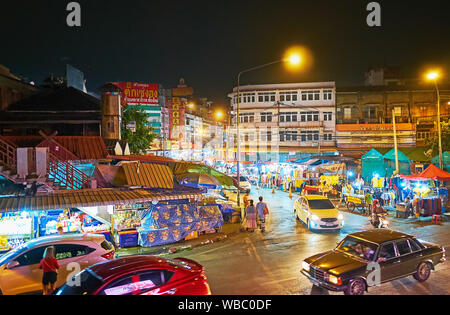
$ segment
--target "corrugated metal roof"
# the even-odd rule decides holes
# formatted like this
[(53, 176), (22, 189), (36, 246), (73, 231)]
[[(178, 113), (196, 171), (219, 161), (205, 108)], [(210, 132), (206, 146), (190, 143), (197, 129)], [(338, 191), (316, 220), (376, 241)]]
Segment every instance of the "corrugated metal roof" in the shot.
[(143, 163), (136, 162), (132, 163), (126, 163), (121, 166), (121, 169), (116, 176), (117, 180), (114, 181), (114, 184), (119, 186), (123, 185), (128, 186), (140, 186), (150, 188), (154, 188), (173, 189), (174, 185), (173, 178), (173, 174), (171, 170), (168, 166), (159, 164)]
[[(56, 136), (51, 139), (63, 147), (79, 158), (79, 160), (91, 160), (106, 159), (108, 156), (108, 152), (105, 144), (101, 136)], [(15, 145), (17, 147), (39, 147), (43, 146), (46, 140), (41, 136), (0, 136), (4, 140)]]
[(80, 158), (80, 160), (91, 160), (106, 159), (108, 155), (107, 149), (102, 137), (98, 136), (58, 136), (53, 138), (57, 142), (71, 152)]
[(196, 192), (179, 192), (175, 191), (169, 192), (152, 192), (144, 190), (137, 190), (123, 191), (115, 189), (86, 189), (75, 191), (58, 191), (52, 194), (38, 196), (16, 197), (12, 197), (0, 198), (0, 213), (18, 211), (33, 211), (87, 207), (125, 204), (157, 201), (162, 201), (197, 198), (203, 194)]

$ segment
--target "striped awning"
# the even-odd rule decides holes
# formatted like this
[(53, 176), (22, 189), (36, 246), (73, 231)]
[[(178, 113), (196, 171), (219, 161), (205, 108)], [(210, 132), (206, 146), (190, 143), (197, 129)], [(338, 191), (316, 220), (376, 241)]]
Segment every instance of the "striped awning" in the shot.
[(174, 185), (173, 178), (173, 174), (170, 168), (166, 165), (145, 163), (133, 162), (135, 163), (126, 163), (121, 166), (121, 168), (116, 176), (115, 184), (118, 186), (138, 186), (152, 188), (173, 189)]
[(19, 211), (31, 211), (52, 210), (85, 207), (116, 205), (123, 205), (146, 202), (157, 201), (164, 201), (186, 199), (197, 198), (203, 195), (197, 192), (180, 192), (176, 191), (168, 192), (152, 192), (144, 190), (134, 190), (126, 191), (114, 189), (84, 189), (86, 190), (64, 191), (58, 191), (51, 194), (34, 196), (18, 197), (12, 197), (0, 198), (0, 213)]

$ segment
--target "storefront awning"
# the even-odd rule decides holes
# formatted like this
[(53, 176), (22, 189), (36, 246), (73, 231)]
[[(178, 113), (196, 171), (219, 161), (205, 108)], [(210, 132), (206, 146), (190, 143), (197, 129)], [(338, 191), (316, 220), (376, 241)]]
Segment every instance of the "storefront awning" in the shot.
[(114, 189), (84, 189), (86, 190), (66, 191), (57, 191), (52, 194), (42, 195), (41, 196), (13, 197), (0, 198), (0, 213), (19, 211), (34, 211), (49, 210), (64, 209), (82, 207), (87, 207), (129, 204), (156, 201), (164, 201), (186, 199), (202, 197), (202, 193), (192, 192), (152, 192), (144, 190), (134, 190), (126, 191)]

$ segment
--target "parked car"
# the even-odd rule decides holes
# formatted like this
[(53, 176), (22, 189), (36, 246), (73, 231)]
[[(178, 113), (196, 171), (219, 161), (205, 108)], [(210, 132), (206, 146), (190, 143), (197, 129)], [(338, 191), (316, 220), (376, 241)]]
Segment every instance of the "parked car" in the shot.
[[(303, 261), (301, 273), (310, 279), (314, 285), (332, 291), (343, 291), (347, 295), (363, 295), (369, 287), (412, 275), (417, 281), (424, 282), (429, 278), (431, 271), (437, 265), (445, 260), (445, 249), (441, 246), (419, 240), (409, 235), (385, 229), (378, 229), (350, 234), (339, 243), (336, 249), (309, 257)], [(372, 265), (379, 266), (379, 284), (372, 279), (374, 269)]]
[(66, 283), (67, 278), (73, 269), (67, 268), (67, 264), (75, 262), (79, 264), (81, 270), (94, 264), (115, 258), (115, 250), (111, 243), (105, 240), (104, 235), (90, 234), (73, 234), (71, 235), (62, 235), (42, 237), (30, 241), (0, 257), (0, 294), (11, 295), (38, 293), (42, 291), (42, 278), (43, 274), (39, 266), (45, 250), (49, 246), (55, 246), (55, 256), (58, 260), (60, 267), (58, 271), (58, 279), (56, 283), (56, 288), (60, 287)]
[(97, 264), (86, 269), (73, 278), (74, 284), (78, 276), (80, 286), (71, 286), (67, 284), (62, 287), (57, 293), (57, 295), (210, 295), (211, 291), (205, 275), (203, 266), (194, 261), (185, 258), (165, 259), (159, 257), (149, 256), (129, 256), (116, 259), (112, 261)]
[(302, 196), (297, 199), (294, 204), (294, 211), (297, 219), (298, 219), (307, 225), (309, 230), (313, 231), (316, 230), (340, 230), (344, 225), (344, 217), (327, 197), (319, 195), (308, 195), (306, 196)]
[[(251, 188), (251, 185), (247, 178), (244, 176), (240, 175), (239, 182), (238, 184), (241, 190), (242, 191), (246, 192), (250, 192)], [(233, 176), (235, 183), (237, 183), (237, 176)]]

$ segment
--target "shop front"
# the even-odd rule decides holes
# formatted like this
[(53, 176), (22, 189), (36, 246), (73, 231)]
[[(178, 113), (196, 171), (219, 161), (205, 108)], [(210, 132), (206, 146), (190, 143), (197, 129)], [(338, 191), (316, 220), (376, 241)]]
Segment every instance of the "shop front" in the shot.
[(46, 195), (0, 198), (0, 250), (6, 251), (18, 246), (31, 239), (43, 236), (53, 235), (59, 233), (58, 228), (62, 228), (62, 233), (100, 233), (105, 235), (106, 239), (113, 242), (120, 247), (128, 247), (137, 245), (137, 230), (141, 225), (141, 221), (152, 206), (161, 202), (177, 202), (181, 200), (187, 203), (194, 202), (203, 196), (197, 192), (154, 192), (142, 190), (94, 189), (88, 189), (77, 191), (58, 191), (52, 194)]

